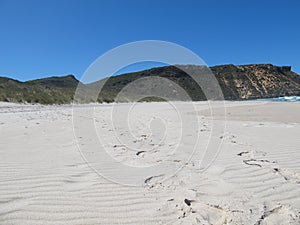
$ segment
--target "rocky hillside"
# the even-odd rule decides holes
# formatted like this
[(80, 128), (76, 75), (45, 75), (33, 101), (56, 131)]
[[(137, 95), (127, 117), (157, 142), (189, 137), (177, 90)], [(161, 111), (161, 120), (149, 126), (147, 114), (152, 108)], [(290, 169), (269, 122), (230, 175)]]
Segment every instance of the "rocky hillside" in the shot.
[[(225, 99), (230, 100), (238, 100), (276, 97), (285, 96), (300, 95), (300, 76), (291, 71), (291, 67), (287, 66), (280, 67), (269, 64), (254, 64), (252, 65), (241, 65), (243, 66), (227, 65), (215, 66), (210, 68), (215, 75), (222, 89)], [(61, 77), (53, 77), (25, 82), (22, 82), (4, 77), (0, 77), (0, 101), (19, 102), (26, 102), (48, 104), (60, 104), (72, 102), (75, 91), (79, 81), (72, 75)], [(166, 66), (164, 67), (154, 68), (138, 72), (126, 74), (110, 77), (107, 81), (98, 98), (98, 102), (112, 102), (116, 96), (126, 85), (139, 78), (153, 76), (157, 76), (166, 78), (181, 86), (190, 96), (193, 101), (206, 100), (205, 96), (194, 80), (184, 72), (176, 67), (172, 66)], [(99, 84), (104, 83), (104, 79), (95, 83), (84, 85), (89, 88), (97, 88)], [(189, 66), (182, 66), (196, 71), (203, 69), (202, 67), (187, 65)], [(158, 100), (149, 98), (149, 101)]]
[[(274, 66), (270, 64), (254, 64), (252, 65), (241, 65), (243, 66), (227, 65), (215, 66), (210, 68), (215, 75), (219, 83), (226, 100), (240, 100), (264, 98), (270, 98), (284, 96), (300, 95), (300, 76), (291, 71), (291, 67), (287, 66), (282, 67)], [(140, 78), (150, 76), (158, 76), (166, 78), (174, 82), (182, 87), (188, 93), (192, 100), (197, 101), (202, 100), (206, 100), (206, 98), (202, 91), (194, 80), (184, 72), (176, 67), (172, 66), (166, 66), (123, 75), (116, 76), (112, 77), (106, 82), (102, 93), (99, 97), (99, 101), (112, 101), (120, 90), (133, 81)], [(190, 71), (199, 71), (199, 75), (205, 75), (205, 69), (197, 66), (182, 66), (181, 67)]]
[(291, 71), (291, 67), (287, 66), (280, 67), (269, 64), (252, 64), (254, 65), (233, 66), (235, 65), (216, 66), (211, 68), (218, 80), (222, 88), (225, 98), (234, 100), (235, 99), (246, 99), (267, 98), (285, 96), (300, 95), (300, 76), (295, 73)]

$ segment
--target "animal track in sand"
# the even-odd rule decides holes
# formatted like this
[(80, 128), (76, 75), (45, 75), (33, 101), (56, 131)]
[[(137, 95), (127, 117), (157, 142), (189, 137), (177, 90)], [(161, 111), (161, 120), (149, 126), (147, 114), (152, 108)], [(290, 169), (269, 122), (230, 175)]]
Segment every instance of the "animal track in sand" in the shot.
[(243, 160), (244, 163), (248, 165), (255, 166), (263, 167), (262, 166), (262, 164), (265, 163), (277, 163), (274, 161), (270, 162), (269, 160), (257, 159), (246, 159), (248, 160)]
[(161, 181), (161, 179), (158, 179), (164, 177), (164, 174), (159, 174), (161, 175), (157, 175), (149, 177), (145, 179), (144, 183), (150, 185), (152, 187), (156, 184), (157, 184), (158, 181)]
[(245, 151), (241, 152), (236, 155), (241, 156), (242, 156), (250, 153), (248, 152), (250, 151)]
[(141, 155), (142, 156), (145, 154), (142, 154), (146, 152), (144, 151), (139, 151), (135, 154), (138, 156)]

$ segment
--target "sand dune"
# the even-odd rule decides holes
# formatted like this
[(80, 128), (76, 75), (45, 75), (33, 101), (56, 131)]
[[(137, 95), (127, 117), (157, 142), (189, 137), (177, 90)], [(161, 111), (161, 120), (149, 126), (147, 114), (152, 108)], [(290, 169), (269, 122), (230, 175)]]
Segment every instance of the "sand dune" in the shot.
[[(108, 224), (250, 224), (258, 225), (267, 224), (300, 224), (300, 136), (300, 103), (286, 103), (254, 102), (226, 102), (227, 110), (227, 120), (225, 129), (213, 133), (213, 123), (223, 123), (222, 109), (216, 110), (213, 119), (208, 109), (209, 105), (204, 102), (195, 103), (195, 111), (191, 111), (188, 103), (176, 103), (182, 114), (180, 118), (169, 103), (139, 103), (132, 108), (127, 118), (128, 104), (83, 106), (49, 106), (12, 104), (0, 103), (0, 224), (7, 225), (30, 224), (34, 225), (59, 224), (67, 225)], [(84, 111), (88, 108), (93, 108), (93, 118), (85, 118), (93, 120), (94, 130), (101, 145), (93, 139), (88, 130), (79, 130), (81, 124), (74, 122), (74, 110), (79, 113), (76, 117), (85, 116)], [(121, 171), (97, 157), (97, 149), (102, 149), (128, 171)], [(219, 140), (221, 145), (218, 154), (206, 155), (204, 150), (211, 140)], [(202, 157), (212, 162), (206, 170), (199, 163)], [(143, 166), (155, 169), (138, 173)], [(181, 130), (182, 122), (187, 129)], [(195, 141), (198, 136), (200, 141), (195, 145)], [(89, 164), (84, 159), (85, 155), (89, 159)], [(111, 114), (113, 106), (116, 114)], [(183, 150), (176, 152), (178, 148)]]

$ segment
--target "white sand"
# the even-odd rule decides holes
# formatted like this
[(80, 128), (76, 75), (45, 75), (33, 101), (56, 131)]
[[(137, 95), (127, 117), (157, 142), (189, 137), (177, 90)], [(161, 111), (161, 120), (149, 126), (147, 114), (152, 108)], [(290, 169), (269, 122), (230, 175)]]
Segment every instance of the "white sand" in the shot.
[[(227, 126), (224, 134), (218, 132), (210, 139), (212, 124), (207, 103), (196, 103), (196, 112), (190, 111), (186, 103), (180, 104), (183, 110), (185, 121), (193, 121), (192, 118), (199, 117), (199, 130), (193, 133), (183, 132), (183, 137), (180, 141), (185, 151), (173, 157), (180, 135), (180, 124), (170, 106), (165, 103), (139, 103), (130, 114), (131, 131), (135, 136), (131, 136), (124, 120), (115, 120), (117, 132), (122, 140), (117, 139), (113, 128), (109, 122), (111, 117), (110, 112), (112, 105), (101, 105), (96, 107), (94, 122), (98, 135), (109, 154), (121, 163), (133, 169), (133, 174), (114, 169), (104, 162), (97, 162), (98, 158), (91, 162), (92, 169), (84, 160), (77, 146), (88, 149), (96, 148), (94, 140), (90, 139), (87, 131), (83, 131), (81, 136), (77, 135), (78, 141), (74, 138), (71, 106), (40, 106), (0, 103), (0, 224), (5, 225), (32, 225), (105, 224), (248, 224), (254, 225), (265, 224), (300, 224), (300, 103), (236, 102), (227, 102)], [(199, 156), (203, 155), (203, 150), (209, 140), (223, 140), (219, 154), (208, 169), (204, 171), (198, 165)], [(169, 179), (164, 180), (173, 170), (185, 164), (182, 159), (188, 155), (197, 132), (200, 136), (200, 143), (197, 147), (196, 153), (180, 172)], [(139, 169), (131, 166), (155, 165), (165, 161), (166, 168), (159, 168), (150, 176), (144, 177), (134, 174)], [(95, 168), (102, 168), (115, 181), (136, 182), (143, 178), (146, 186), (140, 187), (128, 186), (109, 181), (95, 172)], [(217, 123), (223, 123), (221, 110), (217, 110), (215, 117)], [(127, 104), (120, 104), (115, 107), (121, 112)], [(157, 133), (150, 133), (149, 122)], [(128, 151), (127, 145), (133, 147), (137, 151)], [(77, 107), (76, 111), (84, 110), (87, 106)], [(185, 203), (185, 199), (192, 200), (190, 206)], [(185, 126), (191, 127), (196, 124), (187, 122)], [(159, 138), (164, 133), (169, 134), (164, 138)], [(144, 150), (137, 155), (138, 150)]]

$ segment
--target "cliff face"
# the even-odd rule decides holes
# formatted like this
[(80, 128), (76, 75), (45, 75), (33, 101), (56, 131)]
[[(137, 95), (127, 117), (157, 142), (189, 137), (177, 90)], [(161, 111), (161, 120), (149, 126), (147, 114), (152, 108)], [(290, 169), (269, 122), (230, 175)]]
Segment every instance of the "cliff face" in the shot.
[(291, 71), (291, 67), (287, 66), (280, 67), (269, 64), (254, 64), (252, 65), (247, 65), (239, 66), (229, 65), (212, 67), (211, 69), (215, 74), (223, 90), (224, 95), (226, 99), (243, 99), (266, 98), (296, 95), (300, 95), (300, 77), (295, 73)]
[[(215, 75), (218, 82), (223, 92), (225, 100), (240, 100), (277, 97), (286, 96), (300, 95), (300, 76), (291, 71), (291, 67), (287, 66), (274, 66), (270, 64), (254, 64), (250, 65), (243, 65), (239, 66), (231, 65), (227, 65), (215, 66), (210, 68)], [(21, 82), (0, 76), (0, 101), (25, 102), (29, 102), (47, 104), (52, 104), (71, 103), (73, 99), (76, 88), (79, 82), (73, 75), (62, 77), (53, 77), (25, 82)], [(207, 100), (201, 89), (193, 79), (183, 71), (174, 66), (166, 66), (137, 72), (110, 77), (107, 81), (98, 98), (98, 102), (112, 102), (118, 93), (127, 85), (133, 81), (142, 77), (157, 76), (166, 78), (181, 86), (189, 95), (194, 101)], [(200, 76), (207, 73), (208, 68), (190, 65), (180, 66), (182, 68), (188, 68), (189, 71), (198, 71)], [(103, 84), (104, 80), (85, 85), (86, 87), (97, 88), (99, 84)], [(157, 99), (148, 98), (147, 101), (156, 101)], [(150, 88), (144, 84), (142, 88)], [(176, 92), (173, 97), (176, 101)]]

